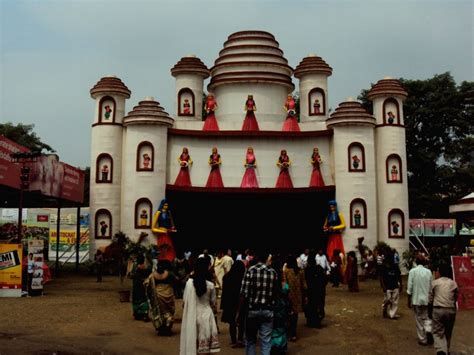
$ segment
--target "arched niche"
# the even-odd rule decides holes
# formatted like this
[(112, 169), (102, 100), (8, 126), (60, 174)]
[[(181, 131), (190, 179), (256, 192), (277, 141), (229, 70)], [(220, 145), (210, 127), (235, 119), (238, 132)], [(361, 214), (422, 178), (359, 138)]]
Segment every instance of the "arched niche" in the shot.
[(404, 232), (405, 230), (405, 217), (403, 211), (399, 209), (393, 209), (389, 211), (388, 216), (388, 232), (389, 238), (405, 238)]
[(111, 155), (107, 153), (102, 153), (97, 156), (96, 162), (96, 183), (113, 183), (113, 159)]
[(112, 223), (112, 216), (109, 210), (105, 209), (98, 209), (95, 214), (95, 239), (111, 239), (112, 233), (111, 227)]
[(402, 166), (402, 162), (401, 157), (397, 154), (391, 154), (387, 157), (386, 162), (386, 179), (387, 183), (402, 183), (403, 181)]
[(308, 110), (309, 116), (322, 116), (326, 115), (326, 99), (324, 90), (321, 88), (313, 88), (308, 94)]
[(153, 144), (147, 141), (143, 141), (137, 146), (136, 169), (138, 171), (154, 171), (154, 148)]
[(366, 203), (362, 198), (357, 198), (352, 200), (350, 204), (350, 215), (351, 213), (350, 222), (350, 227), (354, 229), (367, 229), (367, 210)]
[(349, 172), (365, 172), (366, 169), (365, 152), (364, 146), (358, 142), (352, 142), (348, 147), (348, 168)]
[(397, 100), (393, 98), (387, 98), (383, 103), (383, 124), (386, 125), (401, 125), (400, 118), (400, 109), (399, 104)]
[(152, 205), (151, 201), (147, 198), (141, 198), (136, 201), (135, 206), (135, 218), (134, 216), (135, 224), (135, 229), (147, 229), (151, 228), (152, 210)]
[(99, 102), (99, 112), (98, 123), (101, 124), (106, 124), (115, 123), (116, 102), (115, 101), (113, 97), (109, 96), (104, 96)]
[(194, 94), (192, 90), (188, 88), (182, 88), (178, 93), (178, 116), (187, 116), (194, 117), (195, 115), (195, 98)]

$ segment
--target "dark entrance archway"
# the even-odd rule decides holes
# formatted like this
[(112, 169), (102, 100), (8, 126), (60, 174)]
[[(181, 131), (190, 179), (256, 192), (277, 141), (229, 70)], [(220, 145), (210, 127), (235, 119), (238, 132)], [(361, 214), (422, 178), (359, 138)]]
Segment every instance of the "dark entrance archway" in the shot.
[(214, 190), (196, 187), (185, 188), (168, 185), (166, 193), (172, 212), (174, 221), (178, 231), (174, 237), (174, 241), (178, 252), (186, 250), (200, 251), (205, 248), (215, 251), (221, 248), (231, 248), (237, 250), (264, 248), (274, 251), (297, 252), (307, 247), (315, 248), (326, 243), (322, 233), (322, 227), (327, 211), (327, 201), (334, 198), (335, 192), (334, 185), (321, 188), (268, 189), (251, 189), (229, 188)]

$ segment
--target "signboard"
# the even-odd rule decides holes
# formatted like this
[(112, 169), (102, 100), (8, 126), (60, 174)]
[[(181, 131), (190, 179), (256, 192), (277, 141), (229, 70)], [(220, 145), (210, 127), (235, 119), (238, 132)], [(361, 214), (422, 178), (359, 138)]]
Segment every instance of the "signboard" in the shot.
[(43, 251), (44, 245), (44, 241), (40, 239), (32, 239), (28, 241), (28, 277), (32, 278), (31, 281), (31, 290), (43, 290), (43, 280), (44, 276), (43, 274), (44, 256)]
[[(73, 251), (75, 250), (74, 246), (76, 243), (76, 229), (71, 229), (71, 225), (66, 228), (60, 228), (59, 251), (61, 252), (69, 250)], [(81, 228), (80, 231), (81, 237), (80, 244), (80, 251), (87, 251), (89, 248), (89, 234), (87, 229)], [(50, 228), (50, 250), (56, 252), (57, 232), (54, 228)]]
[(458, 309), (474, 309), (474, 276), (471, 262), (471, 258), (466, 256), (451, 256), (454, 279), (458, 286), (459, 295), (458, 296)]
[(22, 289), (22, 244), (0, 244), (0, 297), (21, 297)]
[(409, 221), (410, 231), (410, 235), (415, 235), (419, 237), (423, 233), (422, 224), (422, 220), (420, 219), (410, 219)]
[(10, 154), (18, 152), (28, 152), (29, 149), (18, 144), (12, 141), (1, 135), (0, 136), (0, 185), (5, 185), (13, 188), (20, 189), (20, 166), (14, 163), (13, 162), (10, 156)]
[(414, 236), (437, 237), (454, 237), (456, 234), (456, 219), (409, 219), (410, 227), (410, 236)]

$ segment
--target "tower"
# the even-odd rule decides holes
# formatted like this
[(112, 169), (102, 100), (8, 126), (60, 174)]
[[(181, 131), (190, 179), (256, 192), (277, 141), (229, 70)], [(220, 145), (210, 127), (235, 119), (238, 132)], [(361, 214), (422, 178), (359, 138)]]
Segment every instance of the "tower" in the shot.
[[(122, 167), (122, 153), (123, 119), (125, 108), (125, 100), (130, 98), (131, 91), (127, 87), (120, 79), (114, 76), (108, 76), (100, 79), (98, 83), (90, 90), (91, 97), (95, 100), (95, 114), (92, 126), (91, 149), (90, 198), (91, 234), (96, 243), (95, 247), (108, 244), (107, 241), (98, 241), (102, 239), (107, 240), (120, 230), (120, 214)], [(90, 250), (92, 256), (94, 250)]]
[(198, 58), (194, 55), (188, 55), (188, 56), (181, 58), (175, 66), (171, 69), (171, 73), (176, 79), (175, 108), (176, 118), (179, 120), (202, 121), (203, 93), (203, 84), (205, 79), (209, 77), (209, 71), (205, 64)]
[(167, 160), (167, 129), (173, 126), (174, 121), (153, 97), (146, 97), (123, 118), (124, 134), (124, 142), (121, 214), (121, 228), (131, 239), (136, 239), (141, 231), (147, 232), (151, 238), (151, 224), (153, 213), (158, 207), (160, 202), (165, 196)]
[(328, 117), (328, 77), (332, 75), (332, 68), (320, 57), (314, 54), (310, 54), (301, 61), (294, 71), (294, 76), (299, 79), (300, 111), (300, 116), (301, 122), (313, 121), (324, 122)]
[(368, 99), (373, 102), (373, 113), (377, 122), (375, 134), (377, 175), (378, 221), (378, 231), (379, 241), (387, 242), (393, 247), (397, 248), (400, 253), (409, 247), (409, 216), (406, 147), (405, 129), (403, 115), (403, 101), (407, 98), (407, 93), (397, 79), (385, 78), (376, 83), (368, 93)]
[(343, 213), (346, 221), (346, 227), (344, 235), (344, 243), (347, 249), (354, 249), (357, 245), (357, 238), (365, 236), (365, 244), (372, 248), (377, 243), (377, 224), (376, 173), (374, 135), (375, 118), (366, 111), (359, 102), (356, 102), (352, 97), (345, 102), (341, 103), (326, 122), (328, 128), (332, 128), (334, 132), (333, 139), (333, 148), (334, 170), (336, 190), (336, 197), (339, 211)]

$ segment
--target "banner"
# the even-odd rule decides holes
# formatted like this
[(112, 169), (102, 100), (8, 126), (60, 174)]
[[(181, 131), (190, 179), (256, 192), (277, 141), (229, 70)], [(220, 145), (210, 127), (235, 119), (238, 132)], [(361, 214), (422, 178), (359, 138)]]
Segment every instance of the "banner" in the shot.
[(43, 274), (44, 270), (43, 266), (44, 262), (44, 256), (43, 252), (44, 244), (43, 240), (37, 239), (28, 240), (28, 277), (32, 277), (31, 284), (31, 290), (43, 290), (43, 280), (44, 276)]
[(453, 272), (454, 280), (457, 284), (459, 293), (458, 298), (458, 309), (474, 309), (474, 276), (471, 262), (471, 258), (466, 256), (451, 256)]
[[(59, 251), (65, 251), (69, 250), (74, 251), (76, 242), (76, 229), (72, 229), (69, 225), (67, 229), (61, 227), (60, 233), (59, 246)], [(80, 237), (80, 251), (85, 251), (89, 250), (89, 233), (88, 229), (82, 228), (80, 230), (81, 239)], [(56, 229), (50, 228), (50, 251), (56, 251), (57, 235)]]
[(13, 188), (20, 189), (20, 166), (14, 163), (13, 162), (10, 154), (18, 152), (28, 152), (29, 149), (18, 144), (12, 141), (1, 135), (0, 136), (0, 185), (5, 185)]
[(0, 297), (21, 297), (22, 287), (22, 244), (0, 244)]

